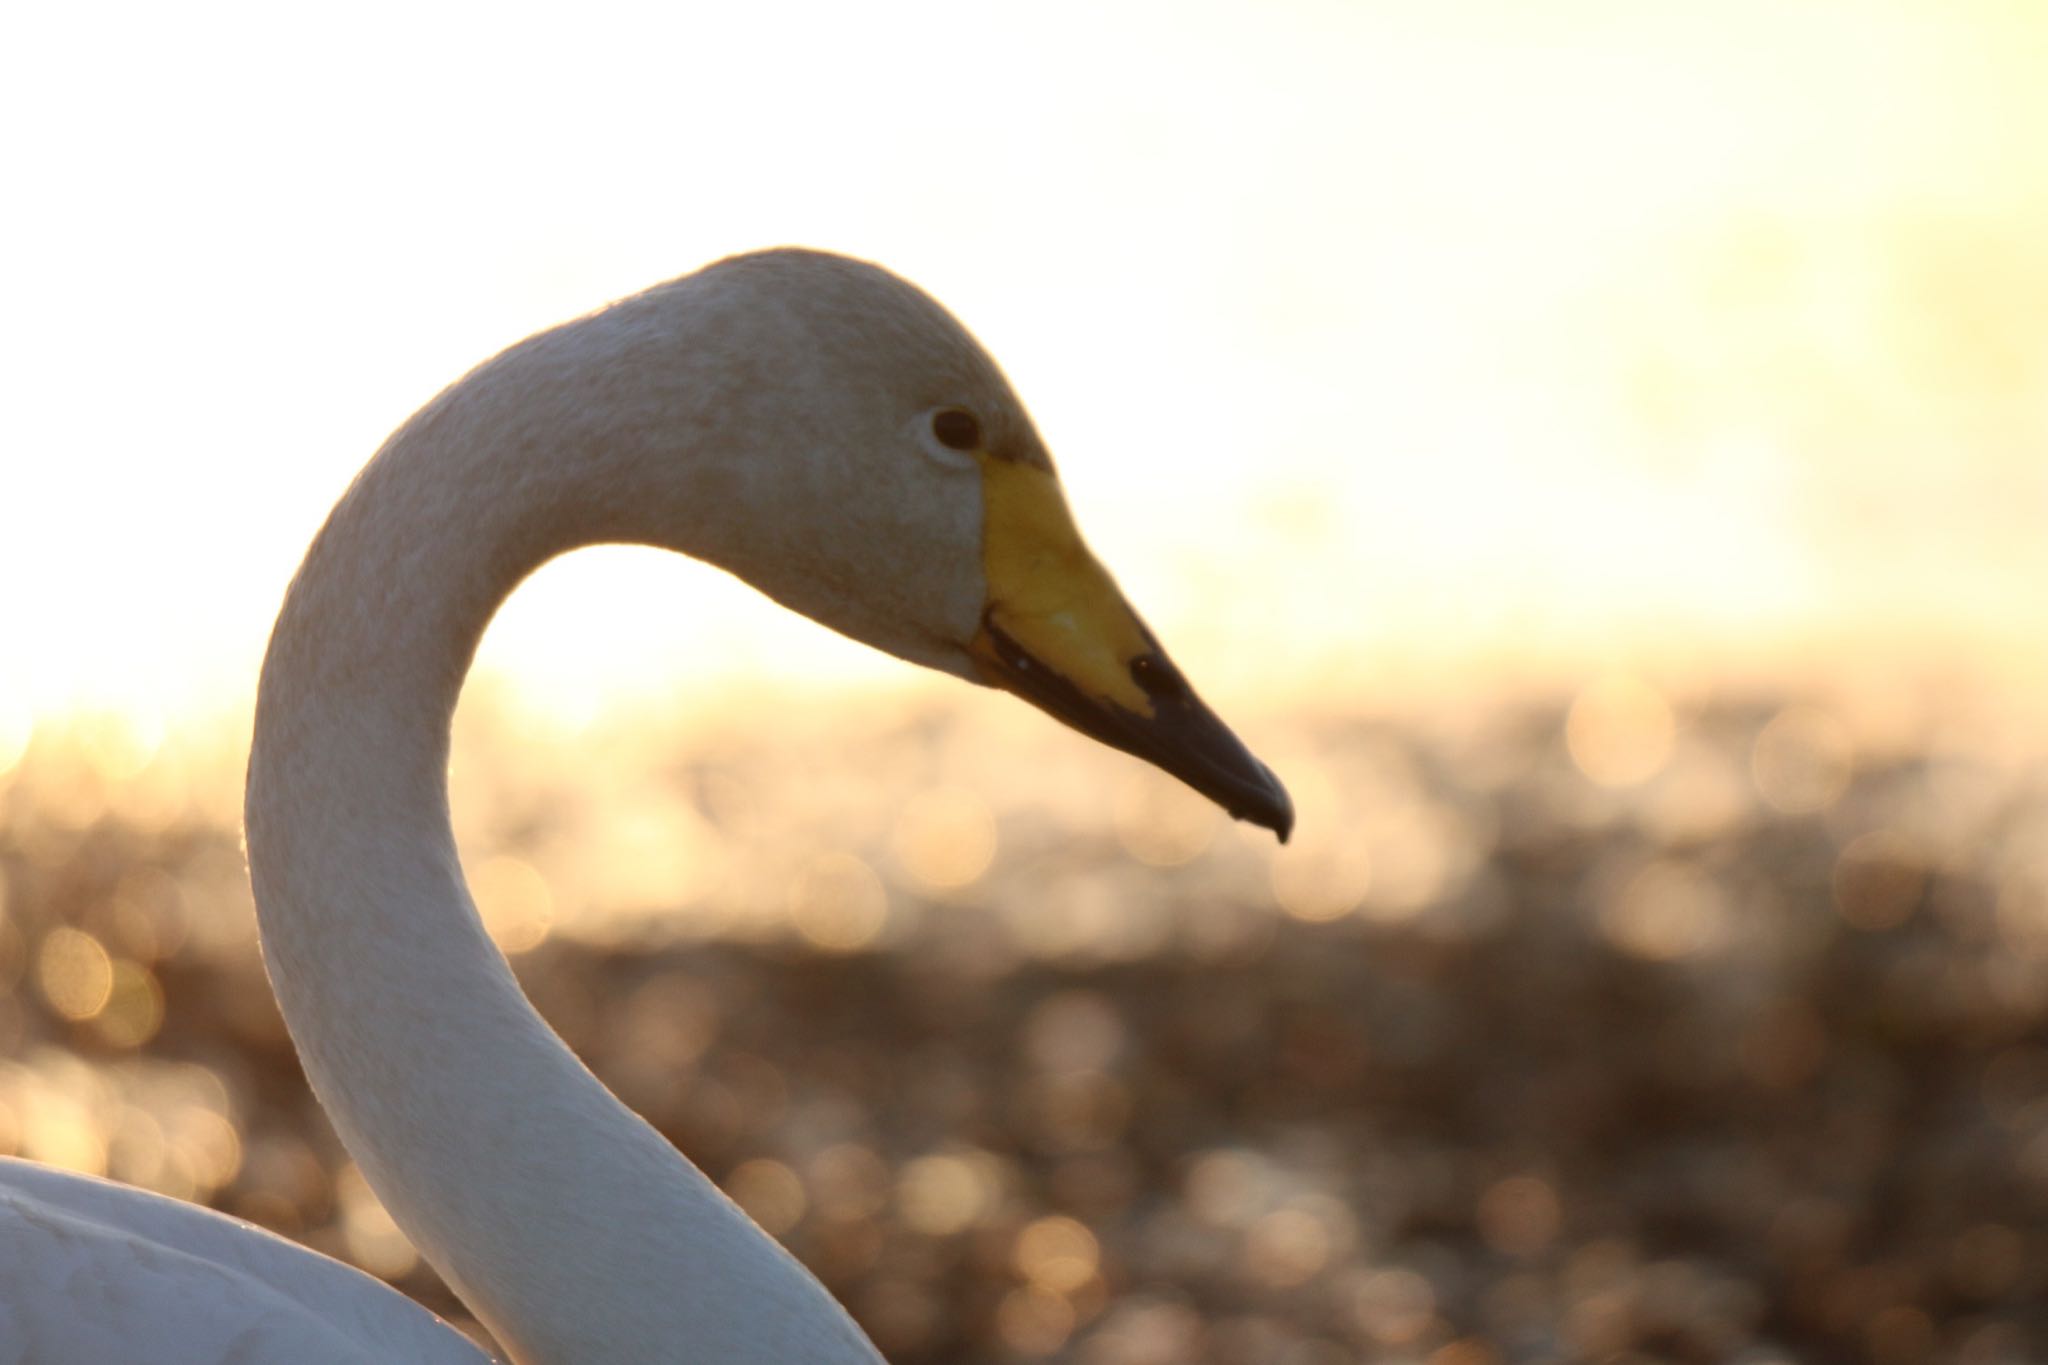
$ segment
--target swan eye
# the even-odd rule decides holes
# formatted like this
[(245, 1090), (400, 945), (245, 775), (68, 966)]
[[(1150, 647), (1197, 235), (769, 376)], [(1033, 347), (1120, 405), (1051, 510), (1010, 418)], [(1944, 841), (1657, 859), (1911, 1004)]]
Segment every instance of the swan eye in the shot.
[(979, 449), (981, 442), (981, 427), (975, 416), (964, 409), (948, 408), (934, 414), (931, 421), (932, 434), (944, 447), (959, 452), (969, 452)]
[(1129, 671), (1133, 680), (1147, 695), (1155, 698), (1176, 697), (1186, 693), (1187, 688), (1184, 677), (1157, 655), (1140, 655), (1131, 663)]

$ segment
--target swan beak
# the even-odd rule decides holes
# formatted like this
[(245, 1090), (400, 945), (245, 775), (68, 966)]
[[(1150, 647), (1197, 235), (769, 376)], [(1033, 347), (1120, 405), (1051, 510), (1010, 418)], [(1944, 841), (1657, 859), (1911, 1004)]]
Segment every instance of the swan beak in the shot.
[(1134, 658), (1117, 696), (1105, 695), (1028, 650), (998, 624), (991, 610), (968, 649), (984, 682), (1018, 695), (1076, 730), (1152, 764), (1219, 804), (1233, 817), (1271, 829), (1284, 845), (1295, 822), (1291, 799), (1280, 782), (1194, 692), (1142, 625), (1137, 627), (1150, 649)]
[(983, 570), (987, 591), (980, 627), (966, 649), (981, 680), (1014, 693), (1082, 733), (1153, 764), (1221, 805), (1230, 815), (1271, 829), (1284, 844), (1295, 821), (1291, 800), (1278, 780), (1196, 695), (1080, 538), (1049, 461), (999, 456), (979, 451), (983, 480)]

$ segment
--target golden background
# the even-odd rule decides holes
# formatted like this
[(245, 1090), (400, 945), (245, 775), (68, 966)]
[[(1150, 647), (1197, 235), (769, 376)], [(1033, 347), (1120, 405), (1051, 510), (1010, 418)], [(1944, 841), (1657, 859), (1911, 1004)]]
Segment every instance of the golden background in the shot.
[(794, 240), (879, 259), (935, 292), (998, 354), (1053, 445), (1083, 528), (1194, 680), (1293, 788), (1302, 828), (1286, 851), (1004, 698), (912, 678), (706, 570), (635, 551), (588, 551), (542, 573), (495, 625), (457, 723), (454, 809), (477, 898), (540, 1007), (603, 1076), (820, 1272), (894, 1360), (1143, 1362), (1570, 1359), (2011, 1361), (2048, 1354), (2048, 789), (2040, 762), (2048, 678), (2048, 16), (2030, 4), (1590, 4), (791, 8), (753, 13), (42, 9), (22, 17), (0, 81), (8, 197), (0, 462), (0, 1149), (214, 1203), (354, 1261), (457, 1313), (389, 1223), (308, 1098), (260, 974), (237, 831), (248, 700), (270, 613), (324, 509), (386, 432), (442, 384), (519, 335), (730, 251)]

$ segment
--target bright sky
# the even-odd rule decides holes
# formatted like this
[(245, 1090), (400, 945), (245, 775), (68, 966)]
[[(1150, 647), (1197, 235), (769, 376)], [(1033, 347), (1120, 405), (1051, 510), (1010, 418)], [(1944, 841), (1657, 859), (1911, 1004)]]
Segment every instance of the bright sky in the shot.
[[(1605, 657), (1682, 643), (1710, 654), (1867, 632), (1939, 640), (1962, 659), (2041, 666), (2048, 601), (2048, 63), (2048, 9), (2033, 3), (1289, 2), (1256, 4), (353, 6), (42, 5), (12, 14), (0, 53), (0, 355), (0, 710), (231, 708), (247, 695), (281, 588), (328, 505), (389, 429), (452, 377), (532, 330), (738, 249), (797, 241), (881, 260), (946, 301), (1003, 361), (1057, 453), (1084, 529), (1196, 678), (1218, 690), (1368, 677), (1389, 658)], [(556, 565), (521, 593), (486, 643), (486, 664), (568, 708), (694, 676), (875, 677), (895, 667), (767, 607), (709, 571), (615, 550)]]

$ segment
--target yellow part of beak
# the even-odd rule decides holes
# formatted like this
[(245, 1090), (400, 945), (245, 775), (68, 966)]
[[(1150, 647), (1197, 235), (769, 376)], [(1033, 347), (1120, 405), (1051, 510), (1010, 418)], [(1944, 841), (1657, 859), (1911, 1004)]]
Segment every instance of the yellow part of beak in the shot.
[[(1055, 478), (1048, 469), (984, 455), (982, 459), (984, 519), (983, 566), (987, 589), (986, 619), (1041, 664), (1088, 696), (1146, 718), (1154, 714), (1153, 701), (1132, 677), (1132, 664), (1157, 648), (1109, 575), (1083, 543)], [(978, 639), (975, 652), (982, 658), (988, 646)]]
[(1236, 816), (1270, 827), (1284, 843), (1294, 823), (1292, 803), (1280, 782), (1199, 699), (1082, 541), (1051, 470), (982, 454), (986, 599), (980, 629), (968, 648), (984, 681), (1014, 693), (1084, 734), (1139, 757), (1188, 783)]

